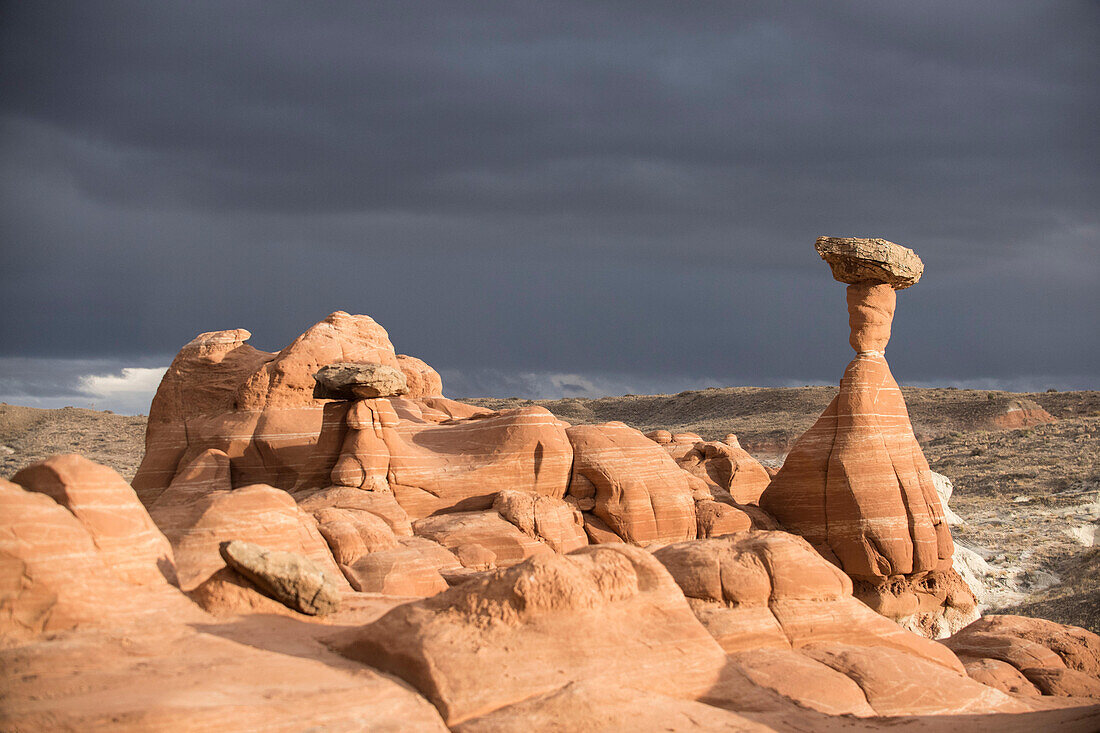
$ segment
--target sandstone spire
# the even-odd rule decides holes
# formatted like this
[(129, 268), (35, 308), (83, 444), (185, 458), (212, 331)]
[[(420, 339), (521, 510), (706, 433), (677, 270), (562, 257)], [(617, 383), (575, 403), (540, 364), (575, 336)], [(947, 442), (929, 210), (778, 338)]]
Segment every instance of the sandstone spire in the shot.
[(846, 283), (851, 346), (858, 353), (846, 369), (838, 394), (813, 427), (799, 439), (759, 503), (790, 530), (802, 535), (854, 577), (877, 583), (893, 576), (912, 576), (950, 568), (953, 545), (932, 480), (930, 468), (916, 440), (899, 387), (890, 372), (885, 356), (896, 300), (896, 291), (916, 283), (923, 271), (923, 263), (913, 251), (883, 239), (818, 238), (815, 249), (831, 266), (835, 279)]

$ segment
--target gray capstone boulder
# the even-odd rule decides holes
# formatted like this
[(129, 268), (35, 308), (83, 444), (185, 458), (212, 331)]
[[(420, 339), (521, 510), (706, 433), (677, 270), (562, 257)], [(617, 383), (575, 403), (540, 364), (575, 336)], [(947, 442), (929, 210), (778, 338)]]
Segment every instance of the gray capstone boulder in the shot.
[(228, 566), (250, 581), (259, 590), (292, 609), (308, 615), (324, 615), (336, 611), (340, 602), (339, 587), (312, 560), (299, 554), (282, 551), (269, 550), (253, 543), (236, 540), (221, 544), (220, 551)]
[(313, 396), (318, 399), (351, 400), (399, 396), (408, 393), (409, 389), (405, 375), (401, 370), (391, 366), (374, 363), (360, 363), (342, 362), (325, 366), (313, 375), (316, 383)]
[(873, 283), (887, 284), (897, 290), (906, 288), (918, 282), (923, 273), (924, 265), (920, 258), (913, 250), (883, 239), (866, 238), (818, 237), (815, 246), (816, 251), (830, 266), (835, 279), (846, 284)]

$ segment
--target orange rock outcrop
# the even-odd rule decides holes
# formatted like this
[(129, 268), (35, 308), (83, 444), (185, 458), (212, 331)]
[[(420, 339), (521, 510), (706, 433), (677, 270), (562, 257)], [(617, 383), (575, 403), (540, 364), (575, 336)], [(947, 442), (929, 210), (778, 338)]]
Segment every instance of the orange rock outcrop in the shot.
[[(275, 355), (251, 348), (244, 330), (203, 333), (183, 348), (165, 375), (150, 412), (146, 456), (131, 489), (115, 472), (75, 456), (62, 456), (24, 469), (0, 489), (0, 716), (12, 730), (66, 729), (393, 730), (457, 731), (646, 730), (957, 730), (961, 723), (1008, 732), (1047, 728), (1090, 731), (1100, 726), (1100, 636), (1049, 621), (994, 616), (972, 622), (941, 643), (931, 640), (972, 621), (973, 596), (951, 568), (952, 544), (934, 486), (885, 357), (897, 289), (916, 283), (924, 269), (916, 255), (887, 241), (827, 239), (818, 248), (848, 290), (853, 359), (836, 400), (798, 442), (774, 479), (730, 436), (719, 444), (690, 433), (640, 432), (622, 423), (571, 426), (540, 407), (494, 412), (444, 398), (438, 373), (419, 359), (397, 354), (384, 329), (368, 317), (335, 312)], [(332, 365), (341, 376), (315, 393), (316, 373)]]

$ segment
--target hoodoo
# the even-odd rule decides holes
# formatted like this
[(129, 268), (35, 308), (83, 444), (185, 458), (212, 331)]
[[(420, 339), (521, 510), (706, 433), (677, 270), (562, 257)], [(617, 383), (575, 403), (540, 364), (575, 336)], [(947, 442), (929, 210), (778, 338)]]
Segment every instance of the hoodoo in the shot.
[(247, 330), (204, 333), (185, 346), (165, 375), (150, 410), (145, 458), (131, 488), (113, 471), (76, 456), (54, 457), (0, 481), (0, 725), (11, 730), (409, 730), (478, 732), (588, 730), (971, 730), (1096, 729), (1100, 691), (1100, 636), (1046, 620), (988, 616), (937, 642), (976, 618), (974, 596), (952, 568), (952, 542), (931, 474), (884, 356), (898, 290), (917, 282), (924, 268), (915, 253), (884, 240), (821, 239), (817, 249), (847, 286), (853, 359), (832, 404), (795, 446), (774, 479), (731, 435), (719, 443), (689, 432), (641, 432), (622, 422), (570, 425), (540, 406), (493, 411), (444, 398), (440, 375), (421, 360), (396, 353), (384, 328), (366, 316), (335, 312), (275, 355), (251, 348)]
[(780, 471), (761, 496), (760, 505), (857, 581), (857, 594), (877, 610), (900, 621), (935, 627), (923, 629), (942, 636), (974, 619), (975, 600), (952, 569), (953, 544), (928, 463), (914, 435), (902, 394), (885, 358), (896, 302), (896, 291), (915, 284), (923, 273), (923, 264), (914, 251), (882, 239), (820, 237), (815, 245), (819, 255), (830, 264), (835, 280), (846, 283), (851, 345), (856, 352), (840, 383), (840, 391), (815, 424), (794, 445)]

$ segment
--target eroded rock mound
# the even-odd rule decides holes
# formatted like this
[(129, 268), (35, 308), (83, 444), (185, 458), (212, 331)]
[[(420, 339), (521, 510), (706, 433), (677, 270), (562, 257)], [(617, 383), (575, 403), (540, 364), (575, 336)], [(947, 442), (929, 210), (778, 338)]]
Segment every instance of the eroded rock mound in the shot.
[(692, 445), (691, 449), (676, 461), (681, 468), (702, 479), (711, 487), (711, 491), (738, 504), (757, 504), (760, 496), (772, 479), (761, 465), (737, 444), (735, 437), (729, 437), (732, 443), (712, 441), (707, 442), (701, 441)]
[(404, 678), (436, 705), (449, 726), (582, 680), (591, 682), (630, 679), (632, 688), (687, 698), (699, 696), (714, 683), (725, 663), (724, 654), (693, 616), (676, 585), (656, 560), (639, 548), (623, 545), (585, 548), (566, 556), (551, 554), (529, 559), (520, 565), (471, 580), (432, 598), (395, 608), (379, 620), (355, 632), (341, 645), (342, 653)]
[[(5, 642), (28, 640), (45, 633), (71, 629), (126, 625), (140, 619), (170, 617), (182, 622), (196, 619), (193, 606), (158, 574), (152, 557), (142, 558), (140, 563), (126, 562), (119, 555), (126, 538), (116, 530), (128, 526), (133, 529), (136, 548), (149, 547), (149, 530), (139, 523), (115, 527), (105, 553), (97, 546), (93, 533), (103, 531), (103, 516), (96, 512), (83, 512), (92, 528), (45, 493), (28, 490), (0, 478), (0, 638)], [(103, 496), (94, 485), (86, 493), (78, 487), (70, 486), (79, 506), (88, 507), (81, 500)], [(120, 513), (126, 518), (128, 506), (120, 504)]]
[(592, 505), (591, 512), (619, 537), (629, 542), (676, 541), (695, 538), (697, 529), (693, 495), (686, 474), (659, 445), (622, 423), (614, 422), (601, 425), (572, 426), (567, 432), (575, 449), (569, 493), (581, 506)]
[(1100, 699), (1100, 637), (1086, 630), (1045, 620), (1013, 616), (989, 615), (974, 622), (942, 642), (958, 655), (973, 678), (1004, 691), (1026, 694)]
[(52, 458), (25, 468), (13, 476), (13, 481), (26, 489), (47, 495), (74, 514), (91, 536), (93, 542), (113, 572), (125, 581), (137, 584), (160, 584), (167, 580), (175, 582), (174, 562), (171, 545), (155, 524), (133, 490), (117, 472), (77, 455), (70, 454)]

